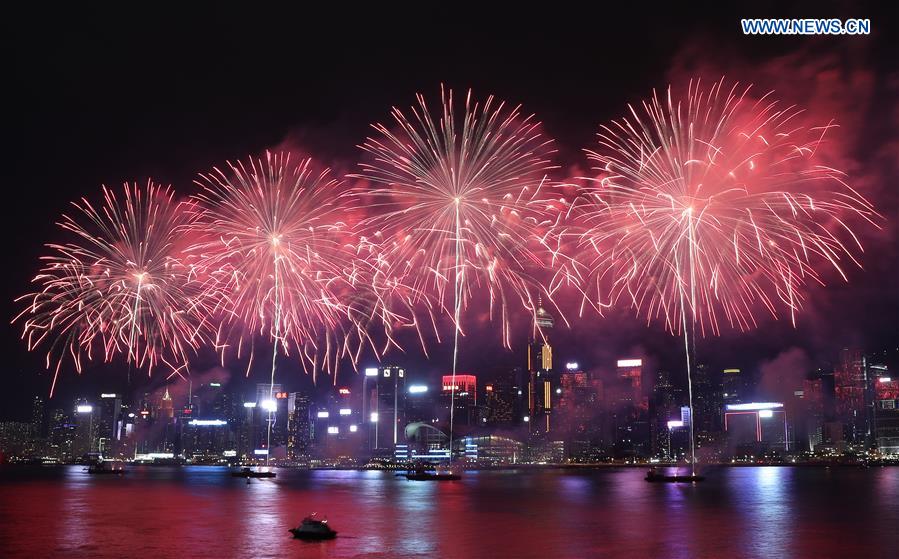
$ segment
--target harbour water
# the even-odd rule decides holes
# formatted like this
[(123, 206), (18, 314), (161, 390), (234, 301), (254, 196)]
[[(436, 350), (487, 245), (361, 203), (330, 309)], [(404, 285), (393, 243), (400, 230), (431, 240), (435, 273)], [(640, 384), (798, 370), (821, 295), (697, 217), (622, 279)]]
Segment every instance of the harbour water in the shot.
[[(642, 557), (710, 558), (731, 557), (899, 557), (899, 468), (722, 467), (706, 470), (707, 480), (698, 485), (645, 483), (645, 469), (627, 468), (517, 470), (469, 472), (459, 482), (412, 482), (385, 471), (279, 470), (277, 479), (247, 481), (229, 476), (227, 469), (207, 467), (133, 467), (123, 476), (91, 476), (76, 466), (48, 467), (0, 467), (0, 539), (3, 557), (361, 557), (365, 558)], [(340, 536), (334, 541), (308, 543), (292, 539), (287, 530), (312, 511), (327, 517)]]

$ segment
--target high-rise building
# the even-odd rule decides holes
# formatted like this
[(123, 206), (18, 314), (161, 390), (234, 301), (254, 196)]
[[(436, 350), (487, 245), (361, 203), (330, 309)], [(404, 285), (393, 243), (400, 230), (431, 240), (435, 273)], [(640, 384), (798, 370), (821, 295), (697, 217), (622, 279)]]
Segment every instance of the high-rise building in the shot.
[(366, 369), (366, 375), (371, 377), (373, 386), (368, 387), (369, 394), (363, 394), (363, 398), (368, 401), (366, 411), (369, 415), (363, 418), (369, 427), (369, 446), (379, 456), (392, 456), (395, 445), (402, 442), (403, 436), (403, 430), (406, 424), (406, 372), (404, 367), (392, 366)]
[(98, 441), (98, 451), (105, 456), (113, 456), (117, 450), (117, 444), (120, 438), (120, 427), (122, 400), (120, 395), (113, 393), (101, 393), (96, 416), (97, 426), (96, 426)]
[(885, 455), (899, 455), (899, 379), (895, 379), (889, 376), (884, 375), (875, 379), (874, 394), (874, 438), (879, 452)]
[(746, 389), (745, 378), (740, 368), (727, 368), (722, 370), (722, 377), (721, 381), (724, 404), (732, 404), (741, 403), (746, 396)]
[(37, 395), (32, 402), (31, 424), (32, 426), (32, 437), (39, 439), (40, 438), (44, 437), (44, 419), (45, 407), (44, 400)]
[(849, 442), (860, 445), (866, 441), (868, 429), (866, 407), (866, 370), (864, 358), (861, 351), (857, 349), (844, 348), (840, 353), (838, 364), (834, 369), (835, 397), (837, 418), (845, 424), (845, 434)]
[(307, 462), (312, 453), (312, 410), (310, 398), (306, 393), (294, 392), (289, 394), (288, 403), (288, 423), (287, 454), (289, 461)]
[(732, 456), (754, 456), (767, 451), (790, 451), (786, 415), (783, 402), (749, 402), (727, 405), (724, 414), (725, 428), (728, 439), (728, 447)]
[(538, 334), (532, 340), (528, 347), (527, 365), (528, 375), (528, 413), (527, 420), (530, 432), (537, 435), (549, 433), (551, 429), (551, 418), (554, 406), (555, 381), (553, 371), (553, 351), (549, 337), (549, 331), (554, 327), (554, 319), (541, 305), (536, 312), (535, 322), (538, 328)]
[(449, 420), (451, 404), (453, 408), (452, 416), (454, 428), (464, 428), (476, 425), (478, 420), (477, 395), (477, 380), (475, 375), (469, 374), (456, 374), (454, 382), (453, 375), (446, 375), (442, 376), (441, 393), (441, 403), (444, 410), (443, 417)]
[(76, 403), (75, 412), (75, 430), (73, 444), (73, 454), (76, 459), (81, 458), (90, 453), (97, 452), (97, 439), (96, 435), (97, 423), (95, 419), (95, 409), (92, 404), (84, 400), (80, 400)]

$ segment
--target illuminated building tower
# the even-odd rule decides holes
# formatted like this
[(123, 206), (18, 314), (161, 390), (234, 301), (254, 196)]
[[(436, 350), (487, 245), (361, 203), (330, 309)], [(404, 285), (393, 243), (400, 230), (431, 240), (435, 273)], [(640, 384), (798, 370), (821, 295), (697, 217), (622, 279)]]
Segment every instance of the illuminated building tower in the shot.
[(164, 421), (169, 421), (174, 418), (174, 408), (172, 399), (166, 386), (165, 392), (159, 405), (157, 412), (157, 418), (161, 419)]
[(617, 361), (616, 375), (619, 381), (621, 381), (630, 392), (629, 396), (632, 403), (635, 407), (646, 409), (648, 406), (648, 399), (644, 396), (642, 388), (642, 359), (621, 359)]
[(723, 431), (723, 419), (722, 412), (724, 407), (722, 384), (707, 365), (700, 363), (694, 367), (693, 378), (693, 412), (695, 440), (697, 449), (719, 449)]
[(75, 412), (75, 430), (73, 444), (73, 454), (76, 459), (80, 459), (89, 453), (97, 452), (96, 428), (95, 413), (94, 406), (86, 401), (80, 400), (76, 403)]
[(516, 386), (513, 377), (513, 372), (509, 372), (498, 375), (495, 381), (485, 385), (485, 425), (493, 427), (510, 427), (513, 423), (515, 415)]
[(642, 358), (617, 359), (616, 380), (606, 394), (610, 398), (611, 426), (614, 433), (614, 446), (619, 457), (648, 456), (651, 452), (651, 430), (649, 425), (648, 404), (648, 397), (643, 394), (642, 377)]
[(415, 383), (409, 384), (407, 391), (408, 395), (406, 409), (406, 419), (408, 423), (420, 422), (430, 424), (436, 419), (438, 414), (436, 408), (436, 396), (439, 392), (434, 390), (427, 383)]
[(857, 444), (864, 443), (867, 435), (867, 417), (865, 405), (866, 385), (866, 369), (864, 359), (860, 350), (856, 349), (843, 349), (840, 353), (839, 361), (834, 370), (835, 399), (837, 417), (845, 424), (845, 434), (850, 442)]
[(874, 380), (874, 408), (873, 412), (874, 430), (874, 439), (880, 454), (899, 457), (899, 378), (894, 378), (886, 375), (888, 370), (884, 369), (877, 372), (881, 375)]
[(455, 408), (453, 413), (455, 426), (460, 427), (470, 427), (477, 424), (477, 380), (475, 375), (469, 374), (455, 374), (455, 386), (452, 375), (446, 375), (442, 376), (441, 397), (441, 403), (444, 411), (442, 419), (449, 420), (449, 409), (452, 402)]
[(117, 444), (120, 439), (120, 425), (122, 400), (120, 395), (113, 393), (103, 393), (101, 395), (97, 417), (97, 423), (98, 451), (105, 456), (111, 456), (116, 452)]
[(666, 371), (658, 371), (652, 391), (652, 397), (650, 401), (651, 435), (651, 442), (652, 456), (664, 460), (671, 459), (671, 430), (668, 423), (673, 417), (675, 409), (679, 403), (675, 401), (675, 393), (674, 388), (670, 381), (670, 374)]
[[(264, 451), (268, 450), (272, 458), (285, 458), (287, 451), (288, 393), (283, 391), (280, 384), (257, 383), (255, 413), (256, 411), (254, 446), (254, 454), (263, 458), (267, 455)], [(269, 439), (269, 422), (271, 422), (270, 449), (266, 446)]]
[(727, 405), (725, 409), (725, 428), (728, 439), (728, 447), (732, 456), (740, 457), (749, 456), (756, 456), (772, 450), (780, 452), (790, 450), (787, 432), (787, 422), (783, 403), (775, 402), (749, 402), (745, 403)]
[(742, 403), (746, 390), (744, 378), (740, 368), (728, 368), (722, 370), (722, 382), (723, 400), (725, 404), (729, 404)]
[(804, 379), (802, 389), (799, 394), (801, 401), (800, 412), (802, 416), (801, 422), (797, 419), (797, 423), (800, 428), (796, 439), (800, 445), (800, 450), (808, 450), (814, 452), (816, 448), (824, 442), (823, 428), (825, 419), (824, 392), (824, 382), (822, 378)]
[(391, 457), (396, 444), (401, 441), (406, 423), (405, 413), (406, 405), (406, 386), (405, 369), (395, 366), (386, 366), (371, 370), (375, 373), (372, 376), (374, 387), (370, 389), (369, 404), (365, 410), (369, 415), (365, 418), (370, 426), (369, 443), (377, 455), (384, 457)]
[(44, 400), (37, 395), (32, 402), (31, 428), (32, 432), (32, 437), (38, 439), (42, 438), (44, 435), (44, 413), (45, 409)]
[(587, 456), (591, 441), (591, 432), (589, 427), (595, 413), (592, 396), (593, 392), (587, 373), (575, 362), (567, 362), (564, 370), (558, 374), (559, 381), (556, 390), (557, 401), (556, 412), (554, 419), (554, 432), (564, 435), (565, 446), (569, 457), (576, 459), (583, 459)]
[(307, 463), (312, 451), (312, 420), (311, 415), (312, 411), (310, 397), (304, 393), (294, 392), (289, 395), (287, 406), (288, 421), (287, 432), (287, 456), (290, 461), (301, 463)]
[(541, 305), (536, 312), (536, 324), (539, 329), (539, 333), (528, 346), (528, 421), (530, 433), (539, 434), (545, 434), (550, 432), (551, 428), (550, 418), (553, 410), (554, 386), (553, 379), (553, 357), (548, 332), (554, 325), (554, 319)]

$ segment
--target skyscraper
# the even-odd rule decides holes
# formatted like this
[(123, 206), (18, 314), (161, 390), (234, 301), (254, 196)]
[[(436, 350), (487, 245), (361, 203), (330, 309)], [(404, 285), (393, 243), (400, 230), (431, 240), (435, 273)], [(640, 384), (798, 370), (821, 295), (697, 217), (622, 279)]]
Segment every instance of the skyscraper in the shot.
[(851, 443), (860, 444), (865, 442), (868, 433), (867, 416), (865, 404), (866, 386), (866, 370), (864, 358), (860, 350), (853, 348), (844, 348), (840, 353), (838, 363), (834, 370), (835, 398), (837, 418), (844, 423), (844, 434)]
[(307, 462), (312, 452), (312, 443), (311, 416), (312, 410), (310, 398), (306, 393), (294, 392), (289, 395), (287, 406), (288, 422), (287, 433), (287, 456), (290, 461)]
[(384, 366), (376, 369), (371, 369), (374, 373), (374, 387), (369, 389), (370, 394), (362, 396), (368, 399), (370, 403), (366, 408), (370, 416), (363, 418), (371, 428), (369, 442), (375, 453), (384, 456), (392, 456), (393, 449), (398, 442), (402, 442), (403, 430), (406, 424), (405, 411), (406, 405), (406, 372), (404, 368), (396, 366)]
[(528, 358), (527, 362), (528, 378), (528, 420), (529, 430), (535, 434), (547, 434), (551, 429), (551, 416), (553, 408), (554, 389), (553, 382), (553, 355), (548, 332), (554, 325), (554, 318), (541, 306), (537, 309), (535, 322), (539, 330), (537, 336), (533, 338), (528, 347)]

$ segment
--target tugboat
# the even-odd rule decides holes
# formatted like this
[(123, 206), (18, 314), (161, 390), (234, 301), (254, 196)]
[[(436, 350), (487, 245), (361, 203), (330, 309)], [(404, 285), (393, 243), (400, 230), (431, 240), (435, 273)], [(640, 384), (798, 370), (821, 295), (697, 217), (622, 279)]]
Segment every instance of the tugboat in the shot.
[(456, 481), (461, 479), (461, 475), (453, 473), (450, 471), (436, 471), (432, 472), (426, 471), (423, 465), (419, 465), (413, 470), (405, 474), (406, 480), (417, 481)]
[(330, 527), (327, 519), (322, 520), (316, 519), (316, 513), (312, 513), (311, 515), (303, 519), (298, 527), (287, 530), (291, 532), (296, 539), (309, 540), (326, 540), (333, 539), (337, 536), (337, 532)]
[(238, 471), (231, 472), (232, 477), (253, 478), (272, 478), (276, 477), (275, 471), (267, 470), (253, 470), (249, 467), (243, 467)]
[(121, 475), (125, 473), (124, 465), (120, 462), (100, 460), (91, 464), (90, 464), (86, 471), (90, 474), (112, 474)]
[(662, 482), (675, 483), (684, 482), (686, 483), (704, 481), (706, 477), (694, 474), (686, 475), (668, 475), (660, 473), (654, 467), (650, 469), (645, 478), (646, 482)]

